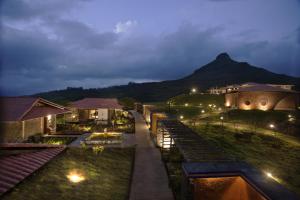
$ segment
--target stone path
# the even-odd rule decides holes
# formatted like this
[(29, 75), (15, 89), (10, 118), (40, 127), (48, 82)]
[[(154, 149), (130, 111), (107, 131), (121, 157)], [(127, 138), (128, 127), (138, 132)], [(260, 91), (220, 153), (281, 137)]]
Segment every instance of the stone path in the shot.
[(80, 142), (84, 140), (86, 138), (92, 134), (90, 133), (85, 133), (81, 135), (79, 137), (67, 146), (71, 147), (80, 147), (81, 146)]
[(148, 129), (144, 120), (140, 114), (133, 111), (133, 114), (135, 118), (136, 128), (136, 141), (137, 145), (136, 149), (134, 170), (132, 183), (131, 188), (130, 196), (130, 200), (173, 200), (173, 195), (171, 190), (168, 186), (168, 180), (166, 171), (164, 166), (161, 160), (161, 156), (159, 151), (154, 145), (150, 137)]

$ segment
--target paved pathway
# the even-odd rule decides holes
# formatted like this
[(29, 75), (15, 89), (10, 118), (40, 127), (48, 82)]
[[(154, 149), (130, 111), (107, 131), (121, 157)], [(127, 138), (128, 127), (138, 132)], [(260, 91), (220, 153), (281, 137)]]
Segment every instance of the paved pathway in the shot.
[(136, 141), (137, 145), (135, 159), (135, 163), (132, 183), (131, 187), (130, 200), (173, 200), (173, 195), (171, 190), (168, 186), (168, 180), (166, 172), (163, 164), (161, 160), (161, 156), (159, 151), (154, 145), (150, 137), (148, 129), (144, 120), (140, 114), (133, 111), (136, 123)]
[(86, 138), (92, 134), (90, 133), (85, 133), (81, 135), (79, 137), (67, 146), (71, 147), (80, 147), (81, 146), (80, 142), (84, 140)]

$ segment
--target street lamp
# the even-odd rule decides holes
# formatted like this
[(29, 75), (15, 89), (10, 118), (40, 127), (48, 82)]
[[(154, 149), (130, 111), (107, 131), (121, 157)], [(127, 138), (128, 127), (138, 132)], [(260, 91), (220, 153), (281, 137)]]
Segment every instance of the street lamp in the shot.
[(192, 88), (191, 91), (192, 93), (196, 93), (197, 91), (197, 89), (196, 88)]
[(220, 118), (222, 127), (223, 129), (223, 123), (224, 117), (222, 116)]

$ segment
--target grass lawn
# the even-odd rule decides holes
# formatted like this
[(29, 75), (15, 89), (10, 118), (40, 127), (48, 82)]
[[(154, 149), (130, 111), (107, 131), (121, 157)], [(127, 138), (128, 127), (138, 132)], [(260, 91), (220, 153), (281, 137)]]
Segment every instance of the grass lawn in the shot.
[(232, 155), (238, 160), (243, 160), (253, 165), (263, 171), (271, 172), (278, 180), (282, 184), (291, 190), (294, 191), (300, 195), (300, 148), (299, 143), (296, 138), (294, 138), (295, 142), (291, 141), (291, 136), (287, 139), (283, 139), (284, 135), (282, 133), (280, 136), (269, 134), (254, 133), (250, 139), (247, 137), (237, 137), (237, 133), (231, 128), (224, 126), (224, 128), (219, 125), (209, 125), (201, 124), (194, 128), (199, 134), (210, 142), (222, 148), (228, 155)]
[[(35, 174), (24, 181), (11, 192), (4, 196), (3, 200), (11, 200), (9, 199), (20, 200), (27, 199), (34, 200), (53, 199), (68, 200), (87, 199), (91, 200), (95, 199), (108, 200), (122, 200), (127, 199), (128, 195), (131, 176), (131, 172), (134, 156), (134, 148), (106, 148), (102, 153), (96, 154), (91, 149), (75, 148), (70, 148), (54, 159)], [(71, 183), (67, 177), (69, 174), (75, 172), (83, 176), (85, 180), (77, 183)]]

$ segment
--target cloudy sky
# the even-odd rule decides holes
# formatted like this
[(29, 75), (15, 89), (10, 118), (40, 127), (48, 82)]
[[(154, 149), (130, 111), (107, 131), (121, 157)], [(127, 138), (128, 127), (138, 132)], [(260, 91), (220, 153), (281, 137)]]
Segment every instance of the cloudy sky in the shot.
[(233, 59), (248, 62), (275, 72), (296, 76), (300, 76), (300, 0), (125, 0), (2, 0), (1, 7), (1, 84), (0, 88), (3, 95), (21, 95), (56, 89), (62, 89), (68, 86), (89, 88), (94, 87), (104, 87), (112, 85), (126, 84), (130, 81), (139, 82), (164, 80), (182, 77), (214, 59), (220, 52), (228, 52)]

